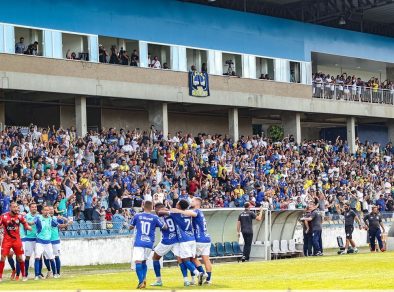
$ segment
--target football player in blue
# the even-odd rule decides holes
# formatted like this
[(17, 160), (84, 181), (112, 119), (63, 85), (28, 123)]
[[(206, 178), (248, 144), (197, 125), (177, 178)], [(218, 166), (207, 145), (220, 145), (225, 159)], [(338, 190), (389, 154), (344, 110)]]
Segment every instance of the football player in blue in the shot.
[(168, 212), (168, 209), (166, 209), (164, 204), (160, 203), (155, 205), (155, 210), (158, 215), (162, 221), (167, 225), (167, 229), (162, 229), (162, 237), (160, 243), (156, 246), (154, 250), (153, 261), (153, 265), (156, 277), (156, 282), (151, 284), (150, 286), (162, 286), (160, 259), (169, 252), (172, 251), (175, 256), (179, 257), (179, 247), (177, 235), (176, 228), (174, 221), (169, 215), (161, 215), (160, 211)]
[(147, 266), (146, 261), (150, 255), (155, 241), (155, 230), (157, 227), (161, 229), (165, 229), (166, 227), (165, 223), (163, 223), (157, 215), (151, 214), (153, 206), (152, 201), (145, 201), (143, 205), (143, 212), (135, 215), (131, 223), (130, 228), (136, 230), (133, 252), (133, 261), (135, 261), (136, 271), (139, 283), (136, 289), (146, 288), (146, 284)]

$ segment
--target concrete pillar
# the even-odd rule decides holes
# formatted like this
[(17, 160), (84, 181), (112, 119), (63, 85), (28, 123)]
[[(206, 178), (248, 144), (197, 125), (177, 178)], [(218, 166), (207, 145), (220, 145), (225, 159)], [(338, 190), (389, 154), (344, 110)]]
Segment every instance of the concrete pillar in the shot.
[(238, 113), (238, 109), (236, 108), (231, 108), (228, 113), (229, 123), (229, 133), (231, 138), (235, 141), (237, 141), (239, 138), (239, 128)]
[(355, 153), (356, 149), (356, 135), (355, 130), (356, 132), (355, 123), (355, 117), (348, 117), (347, 120), (347, 140), (349, 148), (350, 153)]
[(286, 112), (281, 115), (282, 122), (282, 126), (284, 130), (284, 137), (288, 136), (293, 135), (296, 143), (299, 144), (301, 143), (301, 122), (300, 113), (296, 112)]
[(70, 105), (70, 106), (65, 105), (61, 105), (59, 106), (59, 110), (60, 120), (59, 118), (60, 123), (60, 127), (64, 129), (68, 129), (72, 127), (76, 127), (76, 116), (74, 106)]
[(0, 102), (0, 129), (4, 129), (5, 123), (5, 102)]
[(388, 141), (394, 143), (394, 119), (390, 119), (387, 121), (388, 133)]
[(78, 136), (85, 136), (87, 132), (87, 120), (86, 101), (86, 97), (76, 97), (75, 100), (75, 107), (76, 125), (76, 129)]
[(167, 103), (166, 103), (153, 102), (148, 105), (148, 115), (149, 123), (155, 127), (155, 129), (159, 130), (163, 132), (163, 136), (166, 137), (168, 136), (168, 110)]
[(394, 68), (392, 67), (387, 67), (386, 72), (386, 79), (389, 80), (394, 80)]

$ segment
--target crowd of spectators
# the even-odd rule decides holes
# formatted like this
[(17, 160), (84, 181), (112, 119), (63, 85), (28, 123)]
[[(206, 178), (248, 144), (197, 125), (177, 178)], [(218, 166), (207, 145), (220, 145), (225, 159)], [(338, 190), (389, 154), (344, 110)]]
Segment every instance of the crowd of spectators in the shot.
[(29, 202), (36, 202), (40, 211), (44, 205), (54, 205), (56, 213), (74, 220), (92, 220), (104, 229), (108, 226), (121, 228), (141, 205), (143, 200), (151, 200), (155, 203), (162, 202), (168, 206), (173, 206), (181, 199), (190, 200), (194, 195), (203, 198), (203, 208), (243, 207), (245, 201), (256, 207), (263, 206), (273, 210), (302, 209), (311, 201), (319, 204), (319, 208), (331, 216), (337, 214), (337, 207), (348, 201), (355, 210), (367, 212), (374, 203), (379, 206), (380, 211), (393, 211), (394, 179), (393, 149), (391, 142), (384, 147), (375, 143), (357, 141), (356, 154), (350, 154), (348, 144), (339, 138), (334, 142), (320, 140), (303, 142), (297, 146), (292, 136), (275, 143), (260, 135), (243, 136), (237, 141), (233, 141), (226, 136), (200, 133), (196, 136), (179, 132), (165, 137), (158, 131), (148, 131), (104, 129), (98, 133), (91, 131), (84, 137), (78, 137), (75, 129), (38, 128), (32, 125), (25, 133), (17, 128), (9, 127), (0, 132), (0, 184), (1, 212), (7, 212), (11, 201), (17, 201), (22, 211), (27, 211)]
[(15, 44), (15, 53), (17, 54), (36, 55), (34, 56), (38, 55), (38, 43), (39, 42), (35, 41), (27, 46), (24, 42), (24, 37), (20, 37), (20, 41)]
[(360, 78), (355, 76), (356, 75), (351, 76), (346, 73), (336, 76), (319, 72), (314, 74), (313, 75), (313, 91), (315, 97), (328, 98), (332, 99), (332, 98), (349, 100), (364, 101), (369, 101), (393, 104), (394, 98), (394, 85), (392, 81), (386, 80), (382, 82), (376, 77), (371, 77), (368, 81), (364, 81)]

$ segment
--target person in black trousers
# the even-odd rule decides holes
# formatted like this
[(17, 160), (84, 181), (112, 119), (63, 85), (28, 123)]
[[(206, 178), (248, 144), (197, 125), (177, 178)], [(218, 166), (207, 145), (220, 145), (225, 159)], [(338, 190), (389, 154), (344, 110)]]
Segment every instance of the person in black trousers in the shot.
[(242, 232), (242, 234), (244, 241), (244, 247), (243, 251), (242, 262), (248, 261), (250, 256), (252, 242), (253, 240), (253, 219), (260, 221), (262, 220), (262, 209), (261, 207), (258, 215), (257, 215), (253, 212), (250, 209), (250, 205), (247, 201), (244, 205), (245, 210), (239, 215), (237, 223), (237, 226), (238, 238)]
[[(312, 228), (308, 221), (302, 220), (300, 220), (302, 224), (303, 228), (303, 244), (304, 242), (303, 248), (304, 256), (312, 256), (313, 254), (312, 246), (313, 248), (312, 239)], [(306, 212), (303, 217), (307, 217), (306, 218), (310, 217), (310, 212), (308, 207), (306, 210)]]

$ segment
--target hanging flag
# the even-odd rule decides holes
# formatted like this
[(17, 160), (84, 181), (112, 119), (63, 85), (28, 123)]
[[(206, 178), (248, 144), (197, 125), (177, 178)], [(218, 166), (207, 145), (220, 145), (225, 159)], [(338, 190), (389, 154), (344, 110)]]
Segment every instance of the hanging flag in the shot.
[(210, 95), (209, 88), (209, 83), (208, 74), (205, 72), (190, 71), (192, 72), (189, 72), (189, 95), (192, 96), (201, 97), (205, 97)]

